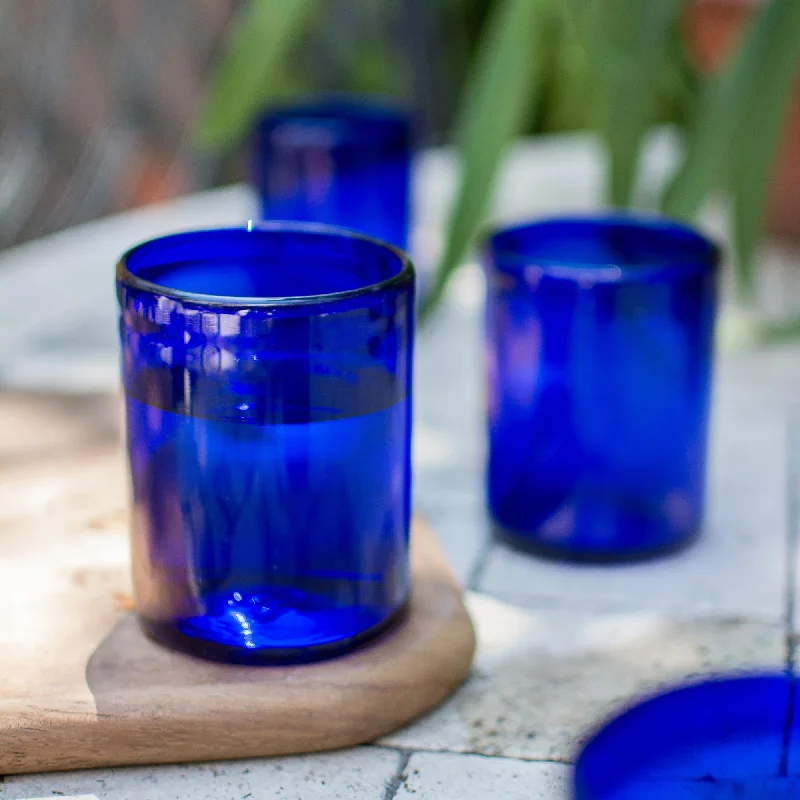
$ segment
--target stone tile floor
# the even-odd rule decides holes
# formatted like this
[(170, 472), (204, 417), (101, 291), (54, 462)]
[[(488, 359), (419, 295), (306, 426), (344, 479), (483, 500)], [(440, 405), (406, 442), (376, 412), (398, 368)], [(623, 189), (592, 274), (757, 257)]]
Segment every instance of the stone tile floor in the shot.
[[(572, 566), (521, 556), (489, 540), (483, 500), (484, 433), (482, 416), (481, 279), (474, 265), (458, 274), (437, 317), (419, 335), (416, 374), (415, 504), (433, 525), (465, 587), (480, 642), (472, 676), (452, 698), (428, 716), (370, 746), (335, 753), (265, 760), (8, 777), (0, 785), (0, 800), (85, 795), (111, 800), (351, 798), (369, 800), (516, 798), (567, 798), (570, 768), (577, 747), (598, 722), (636, 696), (687, 676), (739, 668), (793, 666), (795, 642), (800, 478), (800, 343), (720, 353), (717, 364), (706, 528), (698, 544), (683, 554), (651, 563), (620, 567)], [(70, 280), (49, 289), (64, 299), (78, 280), (86, 312), (96, 311), (95, 323), (78, 336), (79, 348), (47, 361), (47, 341), (37, 351), (27, 336), (32, 324), (11, 300), (27, 292), (37, 270), (0, 260), (0, 310), (4, 319), (0, 382), (33, 386), (80, 377), (87, 388), (106, 388), (114, 379), (116, 357), (107, 264), (90, 266), (73, 232), (13, 256), (45, 264), (56, 258), (75, 267)], [(184, 200), (171, 214), (138, 212), (115, 227), (103, 222), (93, 228), (94, 251), (109, 260), (132, 241), (151, 233), (192, 224), (231, 222), (243, 215), (248, 201), (240, 191), (225, 190), (212, 201)], [(74, 326), (77, 306), (64, 301), (37, 327), (39, 338), (55, 335), (64, 349), (75, 345), (61, 334)], [(15, 350), (32, 358), (9, 359)]]

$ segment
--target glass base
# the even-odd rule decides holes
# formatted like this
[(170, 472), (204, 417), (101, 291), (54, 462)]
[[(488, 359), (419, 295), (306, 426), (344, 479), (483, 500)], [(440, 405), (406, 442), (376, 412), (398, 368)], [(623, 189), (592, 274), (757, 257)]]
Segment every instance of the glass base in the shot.
[(332, 657), (351, 649), (377, 635), (398, 620), (405, 612), (406, 604), (387, 614), (374, 607), (356, 606), (338, 607), (321, 597), (303, 591), (271, 588), (249, 593), (235, 591), (204, 598), (206, 614), (165, 622), (140, 617), (140, 624), (147, 636), (163, 644), (201, 658), (237, 664), (286, 664), (308, 662)]
[(699, 526), (682, 536), (637, 547), (608, 547), (596, 548), (582, 547), (571, 544), (558, 544), (538, 538), (536, 533), (524, 533), (511, 530), (492, 519), (490, 523), (493, 538), (516, 550), (554, 560), (588, 563), (623, 563), (644, 561), (681, 552), (692, 544), (698, 538), (700, 531)]

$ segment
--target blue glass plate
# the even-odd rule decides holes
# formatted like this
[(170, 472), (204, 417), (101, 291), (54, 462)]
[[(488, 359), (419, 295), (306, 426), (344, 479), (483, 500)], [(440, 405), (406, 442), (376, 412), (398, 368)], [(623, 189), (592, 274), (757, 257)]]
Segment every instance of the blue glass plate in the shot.
[(578, 757), (575, 775), (575, 800), (760, 800), (786, 800), (800, 797), (800, 779), (792, 774), (798, 763), (794, 679), (784, 674), (763, 674), (714, 679), (686, 686), (646, 700), (615, 718), (593, 736)]

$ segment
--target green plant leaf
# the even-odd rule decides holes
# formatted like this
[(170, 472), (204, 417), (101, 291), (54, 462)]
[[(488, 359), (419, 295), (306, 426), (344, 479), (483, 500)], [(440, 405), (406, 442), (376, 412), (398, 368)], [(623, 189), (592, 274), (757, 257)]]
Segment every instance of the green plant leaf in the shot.
[(740, 288), (748, 298), (753, 295), (753, 264), (763, 228), (768, 189), (775, 157), (787, 114), (791, 94), (796, 84), (800, 62), (800, 2), (796, 0), (781, 0), (773, 5), (768, 49), (757, 67), (762, 75), (748, 105), (748, 119), (755, 122), (740, 132), (735, 145), (730, 184), (732, 195), (733, 227), (733, 240)]
[[(686, 157), (666, 191), (662, 201), (662, 210), (668, 215), (689, 220), (697, 214), (711, 189), (725, 177), (733, 174), (738, 153), (759, 159), (770, 159), (772, 152), (743, 148), (737, 152), (737, 143), (754, 136), (763, 120), (753, 112), (758, 108), (775, 113), (786, 105), (787, 88), (784, 71), (796, 68), (797, 60), (796, 52), (800, 38), (800, 3), (796, 0), (770, 0), (759, 9), (731, 63), (706, 88), (688, 137)], [(758, 132), (753, 147), (774, 145), (774, 130)]]
[(212, 78), (198, 126), (198, 139), (201, 145), (217, 148), (225, 147), (239, 140), (270, 93), (270, 86), (277, 86), (284, 67), (283, 63), (291, 47), (304, 30), (317, 0), (250, 0), (237, 23), (231, 39), (221, 57)]
[(444, 251), (437, 268), (433, 286), (423, 302), (420, 315), (424, 319), (437, 304), (448, 278), (464, 257), (483, 218), (490, 200), (497, 172), (508, 144), (520, 133), (537, 97), (544, 60), (545, 45), (551, 12), (548, 0), (498, 0), (483, 30), (457, 113), (455, 140), (461, 154), (462, 166), (460, 186), (449, 222)]
[(568, 5), (555, 7), (556, 14), (551, 35), (548, 39), (549, 51), (547, 66), (547, 78), (543, 85), (535, 122), (535, 132), (547, 133), (590, 129), (595, 127), (598, 115), (598, 94), (595, 79), (595, 65), (587, 50), (585, 38), (578, 23), (585, 16)]
[(585, 41), (594, 65), (595, 77), (601, 96), (599, 127), (609, 153), (608, 196), (612, 204), (623, 207), (630, 204), (644, 135), (655, 120), (659, 107), (659, 86), (671, 44), (679, 27), (684, 0), (595, 0), (586, 8)]

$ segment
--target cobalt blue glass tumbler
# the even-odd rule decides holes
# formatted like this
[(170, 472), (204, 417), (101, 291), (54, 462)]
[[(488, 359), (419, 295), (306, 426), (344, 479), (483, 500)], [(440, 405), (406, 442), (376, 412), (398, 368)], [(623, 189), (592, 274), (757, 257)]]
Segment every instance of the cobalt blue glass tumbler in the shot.
[(502, 230), (491, 237), (487, 247), (487, 335), (489, 440), (488, 495), (495, 534), (515, 546), (547, 555), (575, 560), (608, 561), (640, 558), (679, 548), (696, 536), (702, 517), (718, 251), (710, 241), (684, 225), (651, 217), (636, 215), (548, 220)]
[(287, 663), (326, 657), (348, 649), (382, 629), (402, 612), (409, 588), (411, 362), (414, 331), (414, 271), (401, 251), (367, 237), (321, 226), (265, 225), (175, 234), (145, 243), (124, 254), (117, 271), (128, 447), (133, 495), (133, 570), (136, 608), (145, 631), (157, 640), (201, 656), (236, 663)]
[(409, 224), (410, 130), (408, 115), (392, 105), (371, 100), (334, 96), (277, 108), (263, 116), (256, 127), (253, 145), (253, 175), (260, 196), (263, 219), (317, 222), (355, 229), (406, 250)]

